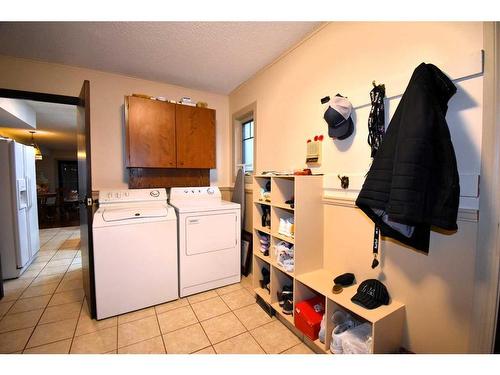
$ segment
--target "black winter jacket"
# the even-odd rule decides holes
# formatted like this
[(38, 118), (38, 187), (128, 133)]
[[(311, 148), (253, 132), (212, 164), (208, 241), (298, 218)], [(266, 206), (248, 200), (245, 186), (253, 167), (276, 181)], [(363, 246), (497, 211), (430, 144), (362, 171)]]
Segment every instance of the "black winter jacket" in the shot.
[(390, 237), (419, 250), (428, 252), (431, 224), (446, 230), (457, 230), (456, 224), (460, 192), (456, 158), (445, 118), (448, 100), (456, 93), (456, 88), (449, 78), (434, 65), (422, 63), (416, 69), (389, 125), (381, 146), (378, 150), (356, 202), (357, 206), (365, 212), (380, 228), (382, 235)]

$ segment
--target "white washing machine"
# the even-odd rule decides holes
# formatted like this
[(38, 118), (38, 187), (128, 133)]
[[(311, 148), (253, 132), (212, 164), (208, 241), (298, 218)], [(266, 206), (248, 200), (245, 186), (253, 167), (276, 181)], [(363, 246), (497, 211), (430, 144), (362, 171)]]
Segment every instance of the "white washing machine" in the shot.
[(179, 261), (179, 293), (181, 297), (239, 282), (241, 277), (241, 247), (240, 243), (241, 231), (240, 221), (241, 212), (239, 204), (221, 200), (220, 190), (216, 187), (191, 187), (187, 188), (172, 188), (170, 192), (170, 204), (175, 207), (178, 215)]
[(170, 301), (178, 298), (177, 220), (175, 210), (167, 204), (167, 194), (165, 189), (134, 189), (128, 190), (99, 191), (99, 208), (94, 215), (93, 226), (95, 283), (97, 319), (102, 319)]

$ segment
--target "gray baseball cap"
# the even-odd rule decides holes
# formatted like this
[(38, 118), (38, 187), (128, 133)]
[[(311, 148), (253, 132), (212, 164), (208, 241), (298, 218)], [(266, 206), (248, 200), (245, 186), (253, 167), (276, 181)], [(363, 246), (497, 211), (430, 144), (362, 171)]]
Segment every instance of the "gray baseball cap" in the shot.
[(338, 94), (329, 101), (329, 105), (324, 114), (324, 118), (328, 125), (328, 133), (330, 137), (342, 140), (348, 138), (353, 133), (354, 125), (351, 117), (352, 109), (352, 104), (344, 97)]

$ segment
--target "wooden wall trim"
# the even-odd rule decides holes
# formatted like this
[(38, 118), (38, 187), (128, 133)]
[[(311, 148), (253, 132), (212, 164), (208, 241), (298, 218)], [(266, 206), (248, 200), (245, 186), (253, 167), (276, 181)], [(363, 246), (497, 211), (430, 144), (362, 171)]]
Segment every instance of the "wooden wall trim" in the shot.
[[(227, 191), (232, 192), (234, 189), (234, 187), (225, 187), (219, 186), (219, 190), (222, 191)], [(251, 187), (245, 187), (245, 193), (247, 194), (251, 194), (253, 192), (253, 188)]]
[[(326, 205), (343, 206), (341, 207), (358, 208), (355, 204), (355, 199), (347, 197), (338, 197), (334, 198), (328, 197), (323, 197), (323, 204)], [(477, 223), (479, 215), (478, 210), (468, 209), (458, 209), (458, 215), (457, 220), (464, 222), (473, 222)]]

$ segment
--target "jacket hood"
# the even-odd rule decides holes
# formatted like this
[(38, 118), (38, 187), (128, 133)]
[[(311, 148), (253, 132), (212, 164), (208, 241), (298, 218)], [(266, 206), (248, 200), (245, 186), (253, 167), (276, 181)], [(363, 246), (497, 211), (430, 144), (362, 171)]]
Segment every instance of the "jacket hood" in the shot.
[(415, 70), (410, 81), (415, 83), (420, 82), (429, 90), (429, 94), (435, 99), (444, 112), (446, 112), (448, 103), (451, 97), (456, 93), (457, 89), (453, 82), (437, 67), (432, 64), (421, 63)]

